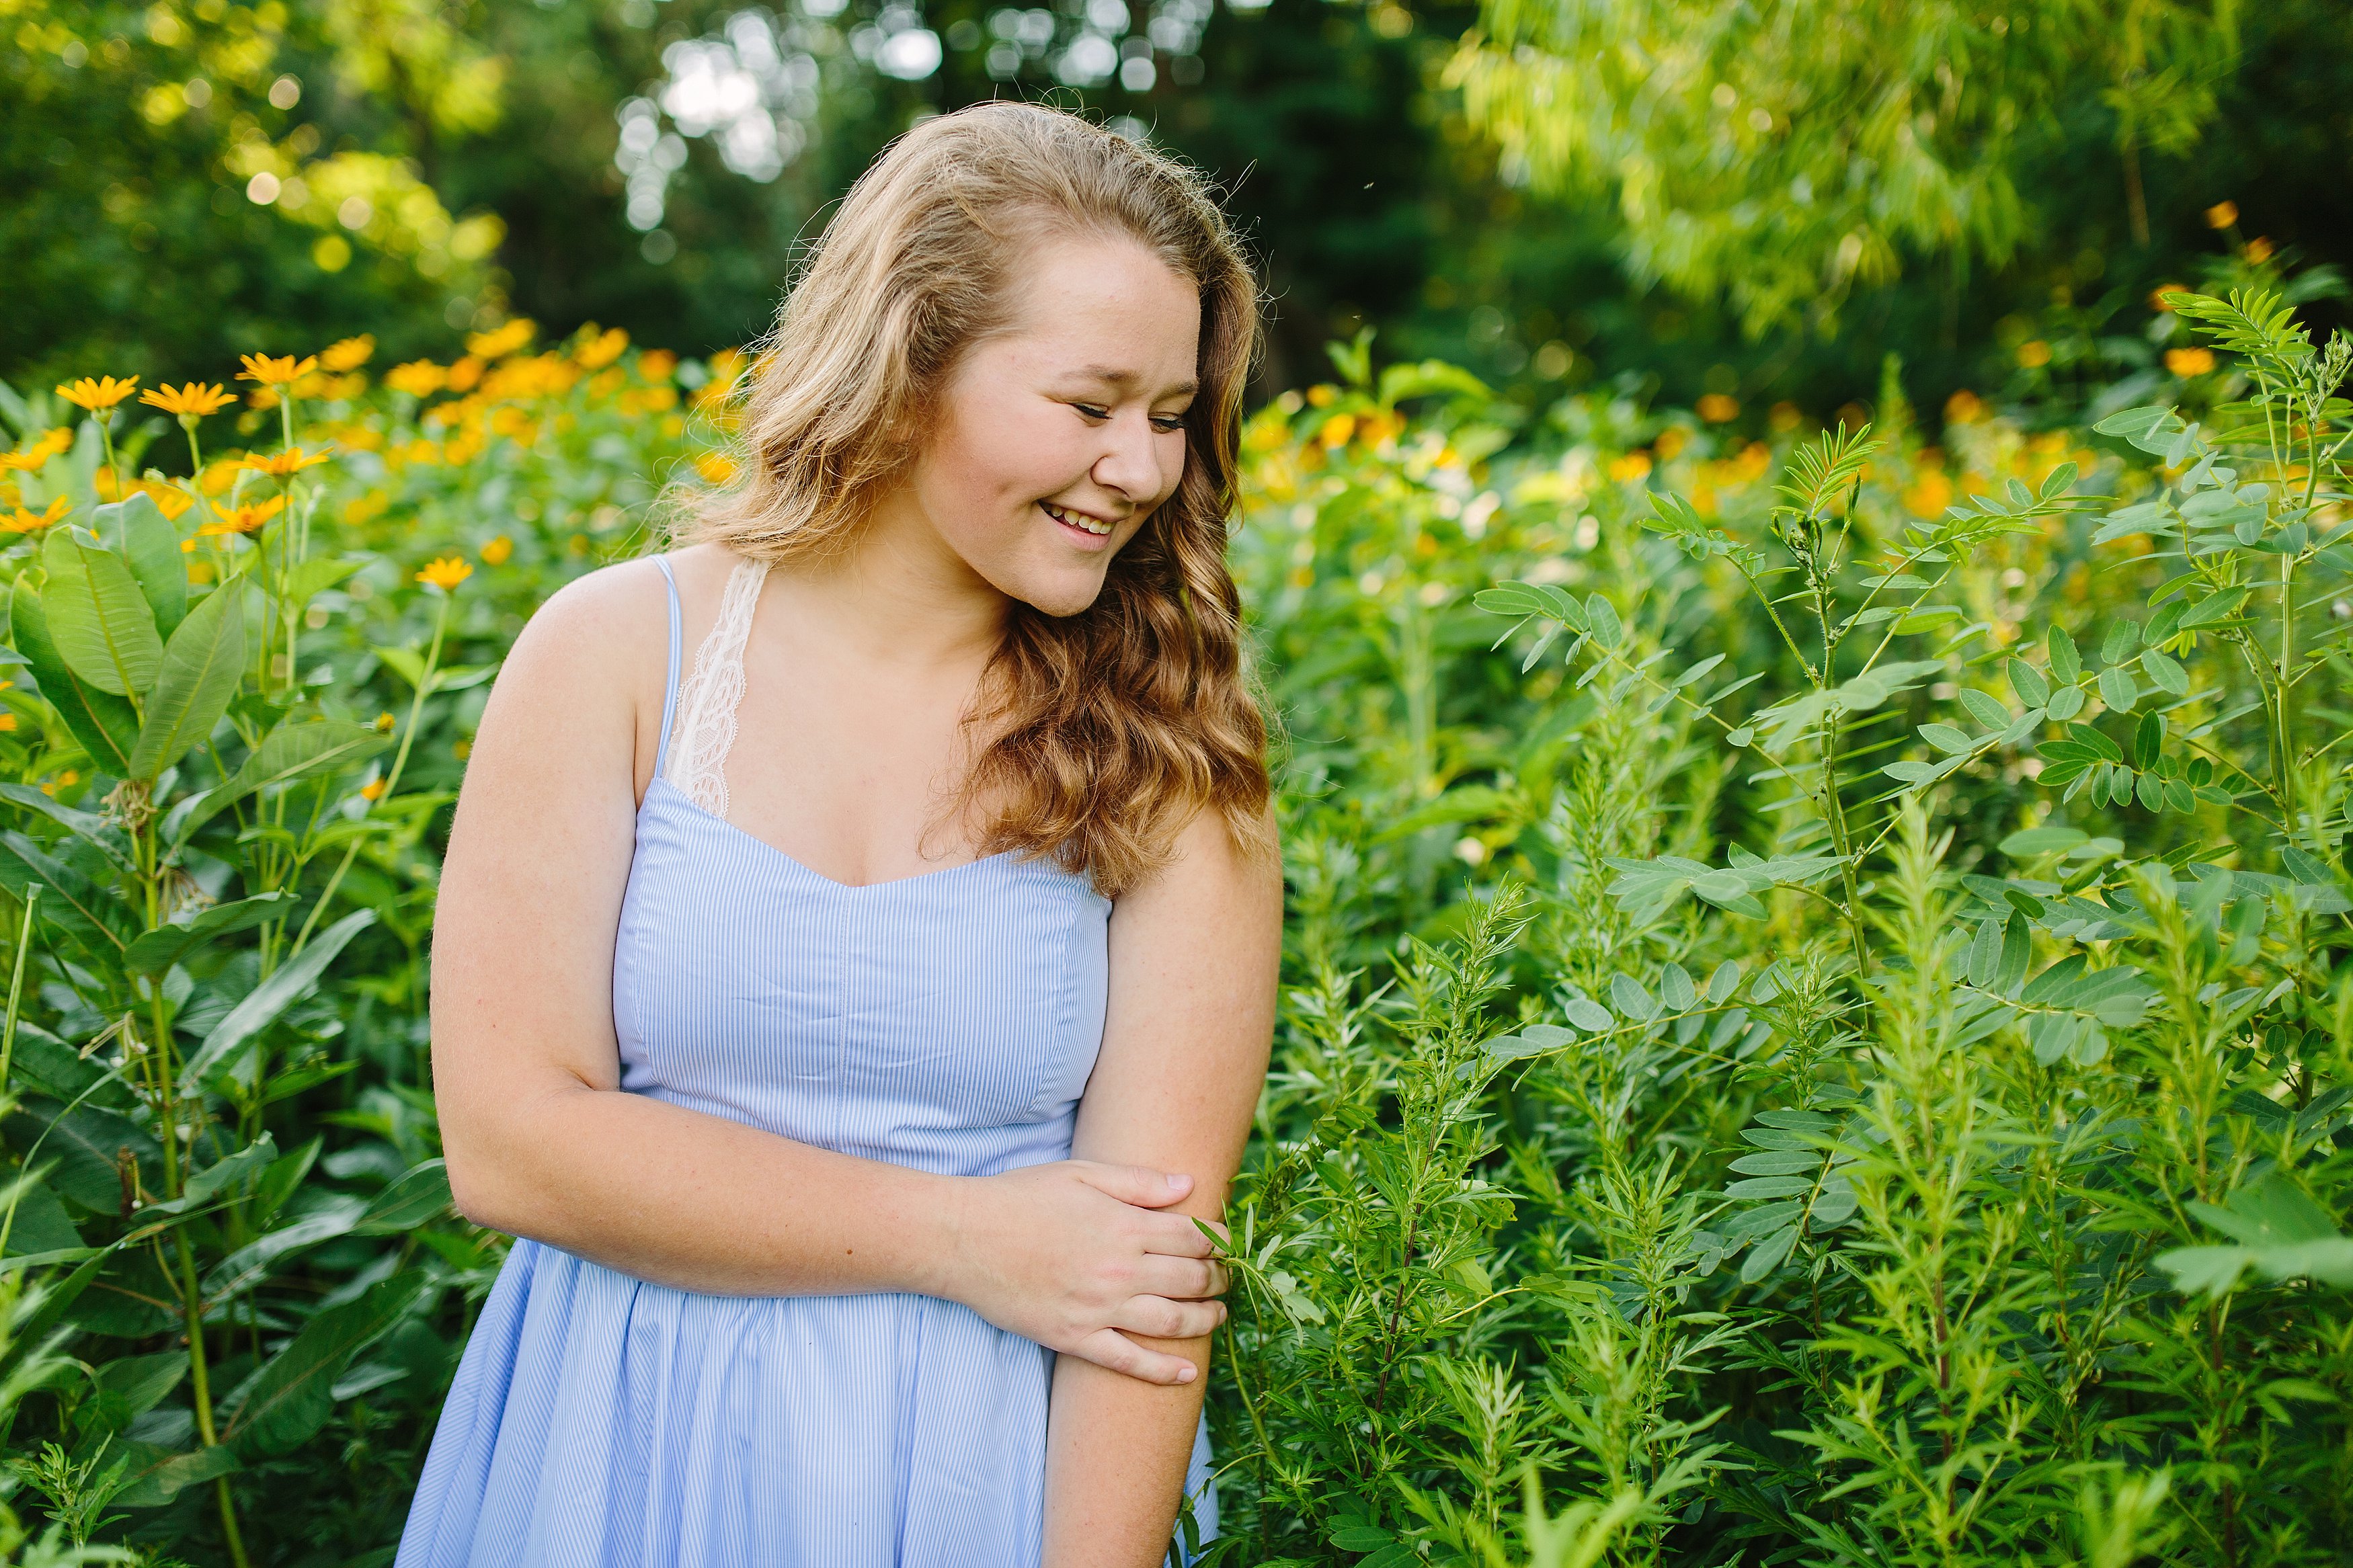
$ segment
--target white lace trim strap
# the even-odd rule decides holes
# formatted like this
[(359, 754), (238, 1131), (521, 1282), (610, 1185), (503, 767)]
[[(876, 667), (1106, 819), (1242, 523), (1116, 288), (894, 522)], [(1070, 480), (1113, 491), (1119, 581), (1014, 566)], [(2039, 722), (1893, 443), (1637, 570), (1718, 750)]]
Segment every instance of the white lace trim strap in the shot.
[(729, 795), (723, 767), (737, 731), (737, 711), (744, 689), (744, 653), (768, 564), (748, 559), (734, 568), (724, 587), (715, 623), (698, 649), (693, 669), (680, 697), (677, 731), (672, 740), (668, 770), (669, 781), (712, 816), (727, 817)]

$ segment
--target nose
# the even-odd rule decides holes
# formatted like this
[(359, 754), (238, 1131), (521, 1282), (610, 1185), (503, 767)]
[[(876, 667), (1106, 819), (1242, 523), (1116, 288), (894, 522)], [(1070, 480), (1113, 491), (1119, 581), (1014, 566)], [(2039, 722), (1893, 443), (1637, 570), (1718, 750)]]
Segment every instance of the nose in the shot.
[(1105, 425), (1106, 446), (1091, 470), (1091, 478), (1107, 489), (1117, 492), (1139, 508), (1155, 505), (1168, 487), (1158, 439), (1160, 433), (1153, 426), (1149, 415), (1140, 410), (1131, 413), (1124, 411)]

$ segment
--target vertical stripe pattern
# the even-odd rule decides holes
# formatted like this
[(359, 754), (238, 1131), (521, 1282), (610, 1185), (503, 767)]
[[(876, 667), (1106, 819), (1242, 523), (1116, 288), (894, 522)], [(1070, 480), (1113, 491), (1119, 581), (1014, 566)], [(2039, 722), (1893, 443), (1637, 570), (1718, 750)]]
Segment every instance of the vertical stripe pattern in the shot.
[[(951, 1302), (905, 1293), (818, 1298), (719, 1298), (645, 1282), (526, 1238), (512, 1247), (465, 1349), (413, 1502), (396, 1568), (1036, 1568), (1039, 1551), (1050, 1352)], [(1006, 854), (864, 889), (837, 883), (703, 809), (659, 773), (640, 807), (613, 966), (622, 1088), (825, 1148), (944, 1174), (979, 1176), (1068, 1157), (1077, 1104), (1101, 1043), (1107, 994), (1106, 901), (1082, 877)], [(1216, 1517), (1205, 1425), (1186, 1481), (1208, 1535)], [(679, 615), (673, 583), (664, 749), (679, 686)]]

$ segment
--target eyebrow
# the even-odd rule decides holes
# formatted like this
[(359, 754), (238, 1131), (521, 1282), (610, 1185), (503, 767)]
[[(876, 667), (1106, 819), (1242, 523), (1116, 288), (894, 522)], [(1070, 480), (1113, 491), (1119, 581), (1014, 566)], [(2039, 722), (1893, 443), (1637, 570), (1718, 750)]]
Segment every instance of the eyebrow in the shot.
[[(1137, 384), (1141, 378), (1136, 373), (1102, 365), (1088, 365), (1075, 373), (1080, 378), (1098, 381), (1124, 388)], [(1187, 378), (1168, 387), (1165, 395), (1193, 395), (1198, 393), (1198, 383)]]

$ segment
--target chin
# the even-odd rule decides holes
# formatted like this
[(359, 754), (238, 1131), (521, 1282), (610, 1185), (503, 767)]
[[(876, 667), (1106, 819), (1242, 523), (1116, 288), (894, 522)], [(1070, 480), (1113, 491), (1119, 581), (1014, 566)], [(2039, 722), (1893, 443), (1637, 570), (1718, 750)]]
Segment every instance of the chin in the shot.
[(1085, 612), (1100, 598), (1104, 584), (1104, 575), (1096, 574), (1081, 580), (1031, 582), (1005, 587), (1009, 595), (1052, 617), (1064, 618)]

